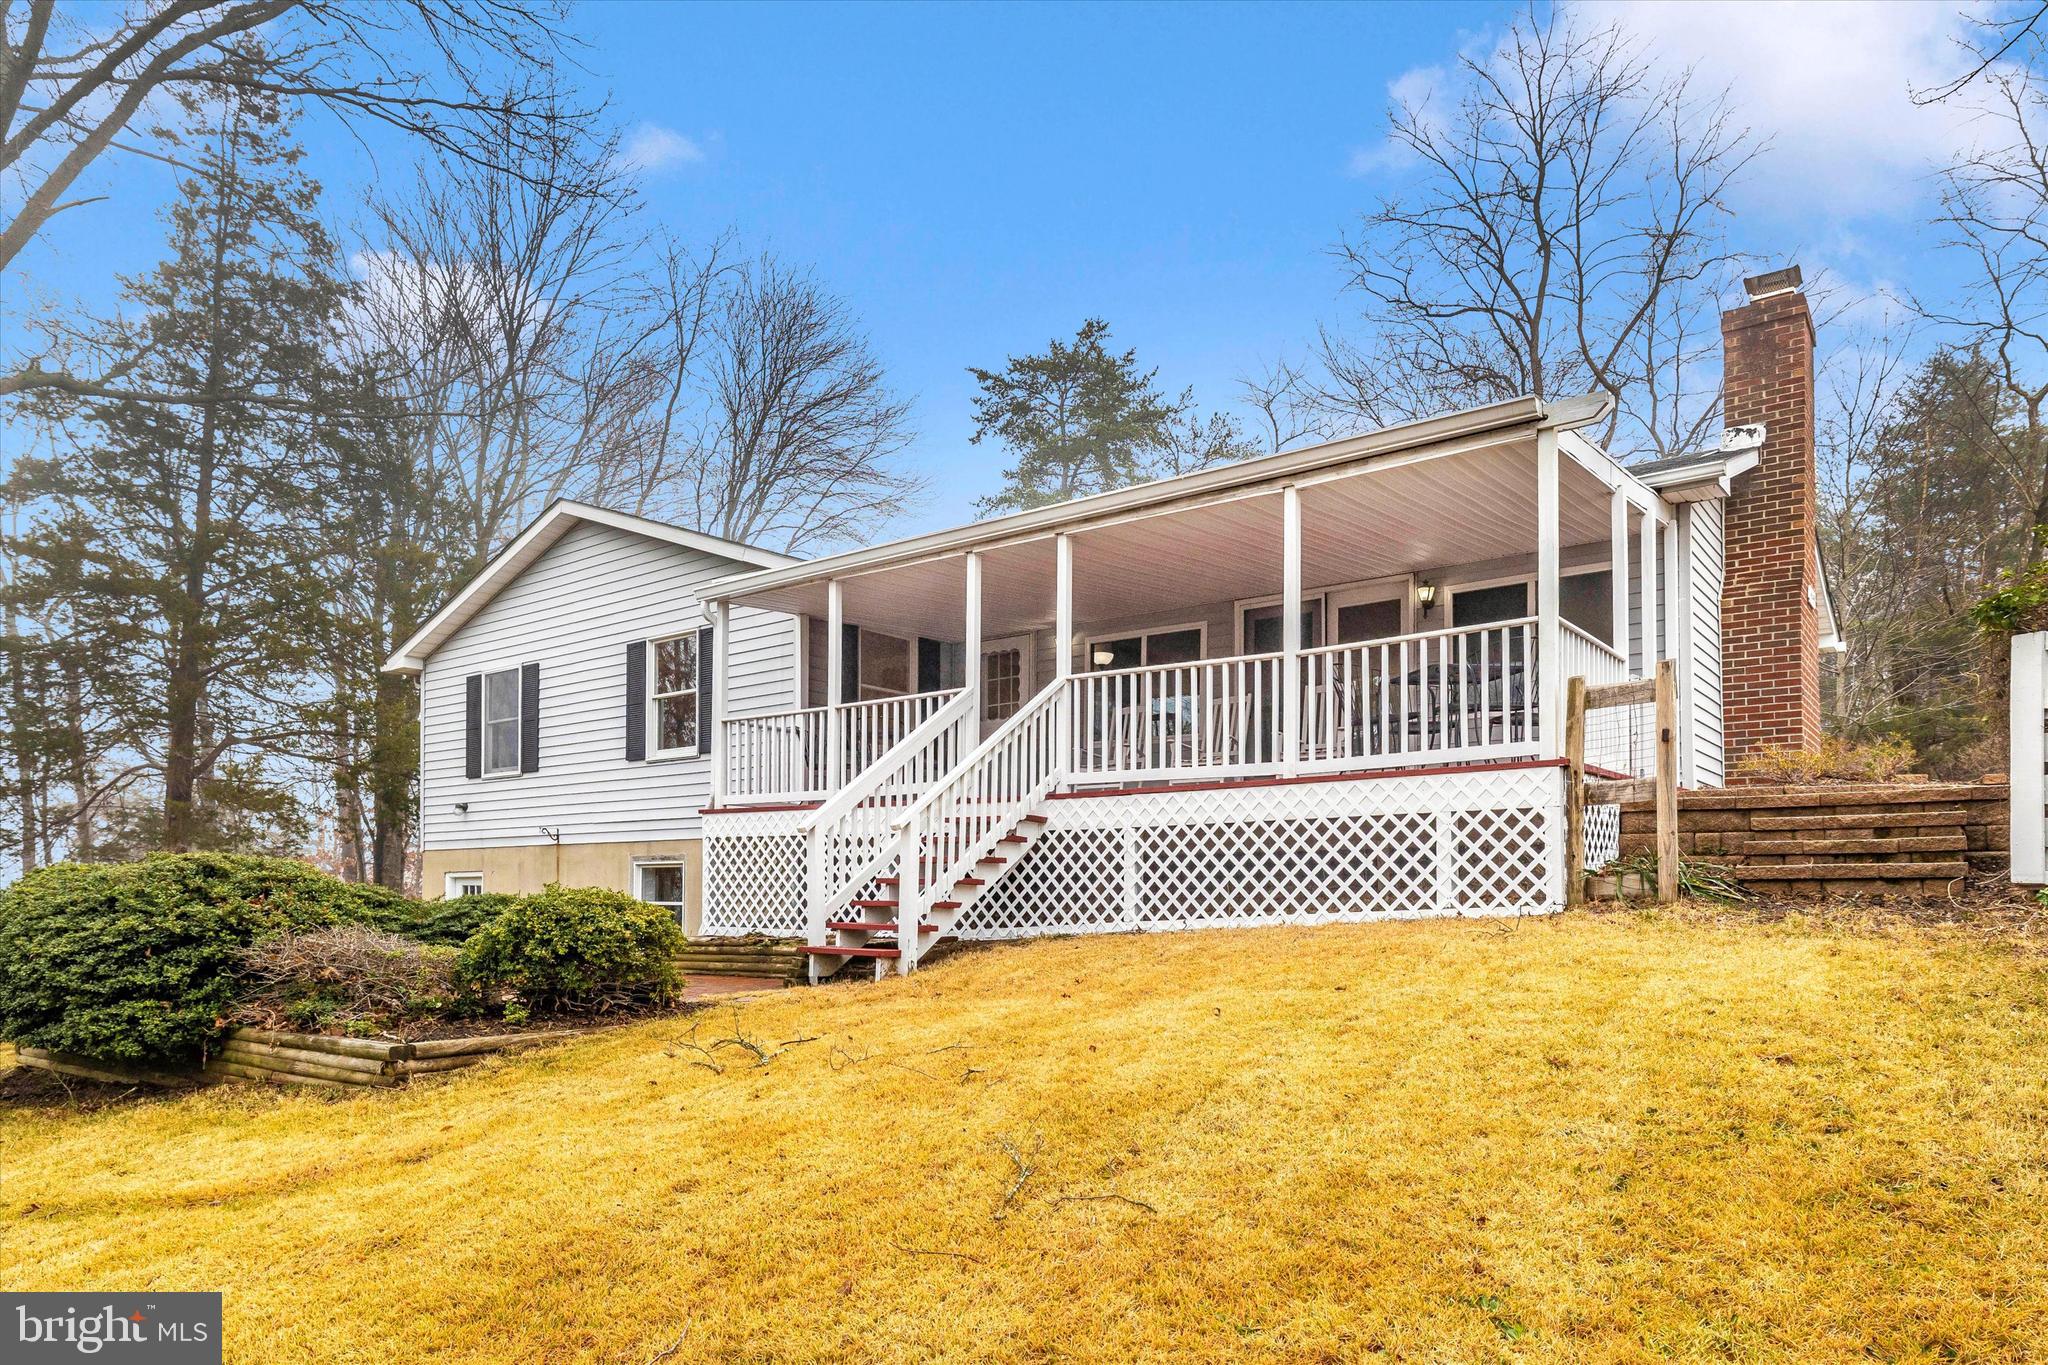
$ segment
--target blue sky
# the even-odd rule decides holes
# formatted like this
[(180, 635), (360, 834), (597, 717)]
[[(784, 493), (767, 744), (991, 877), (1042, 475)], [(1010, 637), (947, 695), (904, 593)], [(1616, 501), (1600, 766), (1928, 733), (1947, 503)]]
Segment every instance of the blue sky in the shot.
[[(1503, 4), (993, 6), (597, 5), (579, 8), (582, 77), (651, 153), (645, 188), (650, 214), (687, 239), (734, 229), (749, 246), (807, 264), (857, 312), (895, 386), (915, 401), (913, 463), (936, 481), (933, 497), (899, 531), (960, 522), (997, 480), (999, 453), (970, 445), (970, 364), (994, 366), (1100, 314), (1172, 390), (1191, 383), (1205, 406), (1229, 406), (1234, 378), (1349, 313), (1327, 247), (1405, 172), (1377, 156), (1390, 86), (1427, 90), (1461, 52), (1482, 52), (1514, 8)], [(1946, 263), (1928, 252), (1929, 168), (1965, 130), (1954, 112), (1915, 110), (1906, 93), (1955, 67), (1956, 6), (1940, 1), (1875, 5), (1656, 4), (1587, 5), (1636, 29), (1657, 60), (1738, 90), (1741, 115), (1773, 147), (1739, 194), (1736, 244), (1773, 260), (1794, 258), (1855, 288), (1945, 289)], [(100, 177), (109, 201), (70, 213), (9, 280), (10, 314), (35, 297), (106, 307), (115, 270), (147, 267), (162, 241), (152, 214), (170, 187), (168, 171), (127, 160)], [(343, 216), (375, 177), (405, 174), (408, 149), (384, 139), (365, 144), (317, 119), (307, 126), (313, 169)]]

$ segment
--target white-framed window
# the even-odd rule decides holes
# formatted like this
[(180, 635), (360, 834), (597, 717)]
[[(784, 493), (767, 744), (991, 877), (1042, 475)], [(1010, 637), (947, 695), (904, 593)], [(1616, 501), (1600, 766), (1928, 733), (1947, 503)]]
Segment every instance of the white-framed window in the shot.
[(653, 666), (649, 700), (650, 750), (657, 755), (694, 754), (698, 752), (699, 682), (698, 637), (695, 632), (650, 642)]
[(521, 724), (520, 669), (514, 668), (484, 674), (482, 690), (482, 773), (487, 776), (519, 773), (520, 768)]
[(669, 909), (681, 924), (685, 914), (685, 863), (681, 860), (649, 860), (635, 861), (633, 868), (634, 894), (642, 901)]
[(1206, 624), (1191, 623), (1091, 638), (1085, 641), (1083, 662), (1088, 672), (1196, 662), (1206, 654)]
[(449, 898), (484, 894), (484, 880), (482, 872), (450, 872), (444, 876), (444, 897)]

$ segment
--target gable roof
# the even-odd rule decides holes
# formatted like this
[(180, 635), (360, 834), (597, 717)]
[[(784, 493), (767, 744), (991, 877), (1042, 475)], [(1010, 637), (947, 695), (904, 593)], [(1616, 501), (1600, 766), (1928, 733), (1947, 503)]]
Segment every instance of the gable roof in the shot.
[(799, 562), (792, 557), (666, 523), (570, 499), (556, 499), (426, 621), (382, 666), (384, 672), (417, 675), (434, 652), (547, 550), (578, 524), (600, 525), (695, 550), (757, 569), (773, 569)]

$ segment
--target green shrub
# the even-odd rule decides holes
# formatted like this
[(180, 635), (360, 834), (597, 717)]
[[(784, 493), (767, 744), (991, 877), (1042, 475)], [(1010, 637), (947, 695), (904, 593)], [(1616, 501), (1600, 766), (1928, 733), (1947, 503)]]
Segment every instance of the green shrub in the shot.
[(184, 1062), (196, 1057), (232, 1010), (243, 948), (274, 933), (320, 928), (394, 912), (405, 900), (386, 890), (344, 883), (294, 860), (213, 853), (158, 855), (133, 863), (109, 865), (61, 864), (31, 872), (0, 894), (0, 1036), (21, 1044), (128, 1062)]
[(674, 955), (686, 942), (670, 911), (613, 891), (552, 885), (539, 894), (517, 898), (470, 937), (457, 962), (458, 979), (472, 989), (493, 994), (510, 991), (530, 1006), (557, 1007), (621, 995), (664, 994), (676, 979)]
[(373, 914), (356, 916), (359, 922), (387, 933), (397, 934), (430, 945), (460, 947), (483, 925), (516, 901), (518, 897), (505, 893), (486, 893), (422, 902), (395, 897), (396, 904)]

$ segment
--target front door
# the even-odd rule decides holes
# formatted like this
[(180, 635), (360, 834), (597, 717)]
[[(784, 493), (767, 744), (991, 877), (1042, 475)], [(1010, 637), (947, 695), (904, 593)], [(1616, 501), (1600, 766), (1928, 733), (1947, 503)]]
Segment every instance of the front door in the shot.
[(985, 642), (982, 653), (980, 672), (980, 734), (985, 737), (1018, 711), (1031, 696), (1031, 643), (1029, 637), (1015, 637)]

